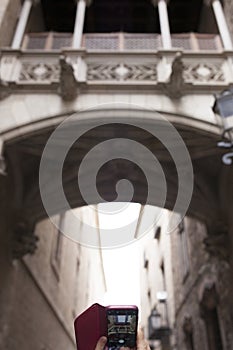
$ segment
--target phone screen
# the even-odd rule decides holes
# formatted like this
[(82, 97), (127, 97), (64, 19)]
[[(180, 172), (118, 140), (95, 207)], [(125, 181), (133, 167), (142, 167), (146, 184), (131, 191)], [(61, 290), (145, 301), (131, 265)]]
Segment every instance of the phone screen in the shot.
[(134, 348), (136, 345), (137, 323), (138, 321), (138, 312), (137, 307), (133, 309), (111, 309), (107, 310), (107, 318), (108, 326), (107, 324), (108, 342), (108, 346), (109, 350), (120, 349), (120, 347), (125, 347)]

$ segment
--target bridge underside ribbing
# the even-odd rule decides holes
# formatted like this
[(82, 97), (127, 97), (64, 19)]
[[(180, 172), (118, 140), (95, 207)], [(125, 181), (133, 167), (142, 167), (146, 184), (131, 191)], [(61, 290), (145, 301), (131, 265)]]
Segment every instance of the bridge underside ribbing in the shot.
[[(183, 143), (179, 141), (170, 129), (168, 120), (157, 118), (156, 112), (148, 112), (149, 119), (145, 117), (145, 111), (127, 111), (113, 111), (97, 111), (96, 117), (88, 119), (84, 112), (84, 118), (77, 113), (77, 117), (70, 123), (65, 124), (54, 140), (53, 146), (56, 151), (46, 151), (45, 146), (59, 124), (50, 123), (47, 127), (37, 129), (35, 124), (34, 131), (14, 138), (6, 142), (5, 152), (8, 163), (8, 172), (14, 187), (14, 209), (19, 212), (19, 217), (30, 218), (30, 222), (36, 222), (47, 216), (41, 198), (39, 183), (40, 165), (42, 154), (47, 168), (46, 191), (51, 207), (50, 215), (72, 208), (79, 207), (89, 204), (94, 204), (104, 201), (129, 201), (158, 206), (182, 212), (185, 199), (181, 197), (181, 205), (175, 207), (180, 189), (184, 194), (192, 189), (184, 187), (189, 183), (183, 184), (179, 175), (190, 176), (189, 164), (181, 157), (184, 147), (191, 158), (192, 171), (194, 176), (192, 199), (186, 210), (188, 214), (206, 222), (211, 231), (219, 228), (223, 222), (219, 200), (219, 185), (222, 174), (221, 154), (222, 150), (216, 147), (219, 137), (215, 134), (176, 122), (172, 125)], [(61, 201), (54, 174), (59, 173), (55, 165), (65, 153), (61, 177), (62, 184), (67, 203)], [(130, 199), (127, 191), (121, 191), (120, 196), (117, 190), (117, 183), (123, 179), (128, 180), (134, 188)], [(78, 179), (80, 167), (90, 153), (88, 164), (81, 169), (84, 188), (80, 190)], [(96, 191), (89, 191), (92, 184), (92, 178), (91, 174), (95, 174), (96, 184)], [(96, 170), (96, 162), (98, 158), (103, 161)], [(133, 142), (142, 146), (142, 151), (136, 149)], [(124, 150), (124, 139), (129, 143), (129, 148)], [(103, 145), (96, 153), (91, 153), (98, 145)], [(88, 202), (83, 194), (83, 190), (88, 196)], [(144, 149), (148, 150), (149, 155), (144, 155)], [(151, 161), (151, 156), (155, 158), (158, 162)]]

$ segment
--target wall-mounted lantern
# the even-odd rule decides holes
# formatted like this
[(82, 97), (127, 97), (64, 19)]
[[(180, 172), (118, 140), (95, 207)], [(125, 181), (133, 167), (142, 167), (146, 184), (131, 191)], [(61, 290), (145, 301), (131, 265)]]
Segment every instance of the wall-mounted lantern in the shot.
[(148, 327), (149, 335), (148, 333), (149, 339), (150, 340), (161, 340), (166, 337), (169, 337), (170, 333), (170, 328), (165, 323), (165, 326), (162, 317), (162, 315), (158, 312), (156, 308), (155, 308), (153, 309), (152, 309), (151, 313), (148, 319)]
[(223, 91), (221, 94), (215, 96), (215, 102), (213, 108), (213, 110), (217, 117), (220, 122), (221, 126), (223, 130), (222, 137), (222, 141), (218, 142), (218, 147), (225, 148), (231, 150), (231, 151), (223, 155), (222, 159), (223, 163), (228, 165), (232, 164), (233, 150), (233, 88)]

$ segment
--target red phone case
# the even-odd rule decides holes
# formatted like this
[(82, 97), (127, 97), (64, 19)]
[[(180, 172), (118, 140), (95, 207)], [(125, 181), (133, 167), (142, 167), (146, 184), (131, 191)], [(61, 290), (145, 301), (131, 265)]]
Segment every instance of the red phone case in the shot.
[(106, 336), (107, 334), (106, 311), (105, 307), (96, 303), (94, 304), (77, 317), (74, 322), (75, 333), (76, 337), (77, 349), (80, 350), (95, 350), (96, 344), (101, 336)]

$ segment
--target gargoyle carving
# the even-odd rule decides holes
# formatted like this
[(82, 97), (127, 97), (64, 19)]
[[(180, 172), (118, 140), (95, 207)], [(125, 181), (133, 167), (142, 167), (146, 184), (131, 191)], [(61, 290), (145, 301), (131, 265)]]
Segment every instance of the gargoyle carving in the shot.
[(184, 318), (183, 325), (183, 330), (186, 335), (194, 333), (193, 332), (193, 326), (192, 317), (188, 315), (187, 314)]
[(184, 80), (183, 75), (184, 65), (181, 58), (181, 54), (177, 53), (175, 58), (172, 64), (172, 69), (170, 77), (168, 82), (166, 83), (164, 87), (169, 96), (173, 98), (180, 98), (182, 94), (182, 90), (184, 86)]
[(205, 287), (203, 291), (202, 297), (200, 301), (200, 305), (202, 308), (203, 309), (212, 310), (217, 306), (219, 298), (218, 294), (216, 290), (216, 287), (214, 283), (208, 283)]
[(228, 260), (230, 255), (229, 244), (229, 240), (227, 234), (225, 234), (221, 233), (223, 234), (211, 235), (210, 235), (206, 238), (205, 238), (203, 242), (205, 246), (206, 251), (212, 256), (216, 257), (222, 260)]
[(75, 77), (74, 73), (74, 69), (71, 62), (64, 56), (61, 56), (60, 59), (60, 87), (59, 91), (63, 99), (68, 101), (72, 100), (77, 96), (78, 92), (78, 83)]
[(38, 238), (34, 233), (34, 226), (29, 224), (24, 221), (20, 221), (16, 226), (14, 230), (13, 237), (13, 244), (12, 253), (13, 259), (21, 259), (24, 255), (29, 254), (33, 255), (37, 248), (37, 244)]

